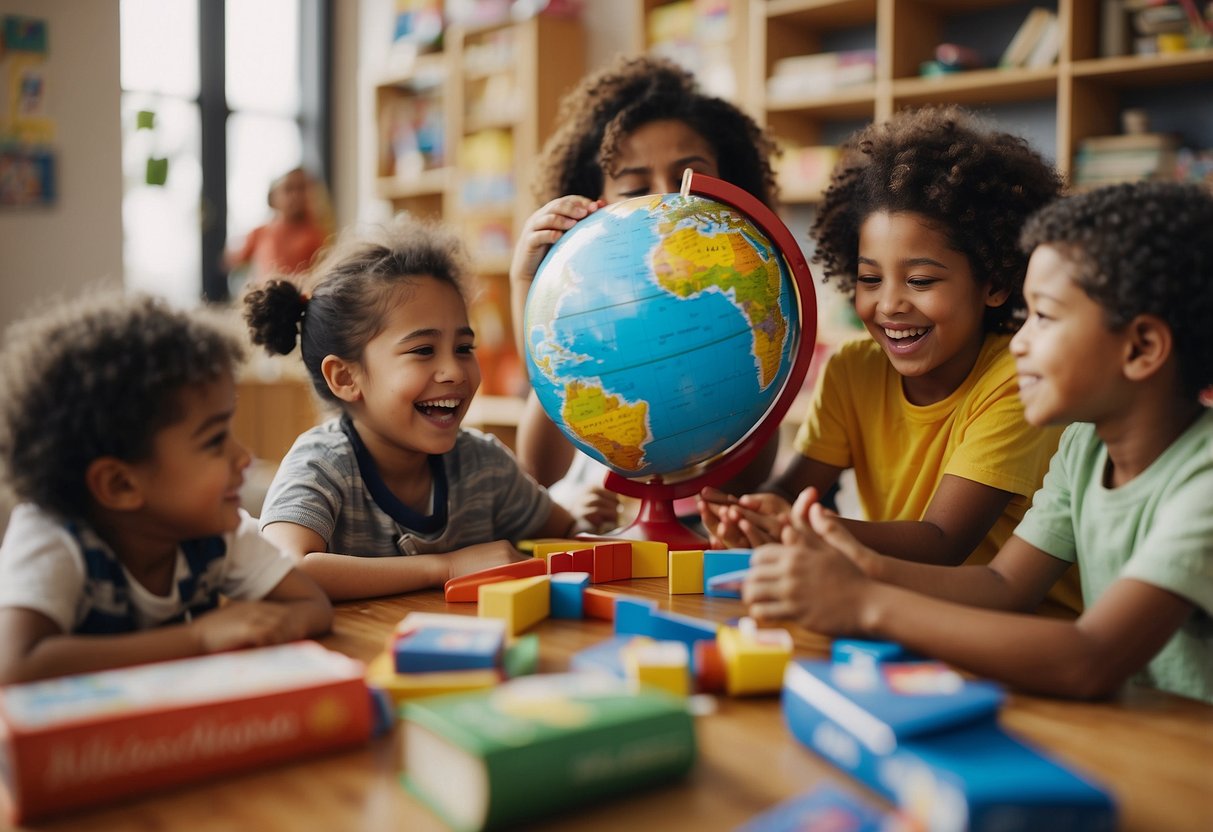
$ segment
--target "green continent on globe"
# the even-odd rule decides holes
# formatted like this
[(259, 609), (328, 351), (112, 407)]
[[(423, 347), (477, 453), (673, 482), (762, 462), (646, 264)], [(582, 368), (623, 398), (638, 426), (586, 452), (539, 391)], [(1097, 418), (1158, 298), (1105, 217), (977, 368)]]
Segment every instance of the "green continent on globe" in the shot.
[[(775, 379), (780, 368), (788, 327), (780, 308), (783, 275), (777, 258), (761, 259), (753, 243), (764, 238), (748, 220), (722, 206), (700, 200), (689, 200), (659, 205), (667, 214), (659, 227), (661, 240), (652, 260), (659, 285), (676, 296), (684, 299), (714, 288), (726, 296), (731, 289), (735, 304), (746, 318), (753, 336), (753, 352), (759, 372), (760, 386), (765, 389)], [(676, 228), (685, 219), (696, 219), (699, 226), (706, 222), (725, 227), (726, 231), (706, 236), (694, 227)]]
[(562, 410), (563, 422), (581, 441), (599, 451), (610, 464), (623, 470), (640, 470), (644, 455), (643, 444), (649, 437), (646, 419), (648, 407), (646, 402), (626, 403), (619, 396), (607, 394), (601, 386), (577, 381), (570, 381), (565, 386), (565, 399)]

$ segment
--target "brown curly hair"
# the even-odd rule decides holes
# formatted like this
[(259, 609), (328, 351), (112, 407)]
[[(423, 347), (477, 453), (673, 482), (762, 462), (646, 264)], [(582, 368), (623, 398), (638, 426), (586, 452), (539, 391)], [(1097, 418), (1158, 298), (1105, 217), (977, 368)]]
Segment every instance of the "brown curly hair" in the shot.
[(6, 333), (0, 368), (0, 388), (5, 389), (0, 427), (0, 456), (7, 481), (19, 498), (69, 518), (83, 518), (90, 504), (85, 472), (95, 459), (110, 456), (133, 463), (150, 459), (155, 433), (183, 418), (181, 390), (231, 374), (244, 355), (237, 337), (200, 315), (172, 309), (163, 301), (144, 296), (126, 297), (117, 292), (89, 293), (76, 301), (57, 305), (12, 325)]
[(854, 298), (858, 265), (859, 229), (868, 216), (877, 212), (913, 212), (933, 220), (955, 249), (965, 254), (977, 279), (995, 289), (1009, 291), (1008, 301), (998, 307), (987, 307), (983, 324), (987, 332), (1012, 332), (1021, 324), (1025, 308), (1021, 289), (1028, 259), (1018, 246), (1019, 231), (1030, 214), (1057, 198), (1063, 186), (1057, 171), (1020, 137), (988, 128), (971, 113), (953, 105), (898, 112), (891, 120), (866, 126), (846, 141), (810, 233), (818, 243), (814, 260), (823, 265), (825, 280), (836, 279), (839, 290)]
[(364, 231), (354, 230), (346, 233), (310, 273), (307, 284), (314, 287), (310, 296), (292, 281), (276, 280), (246, 295), (244, 315), (254, 342), (273, 354), (289, 354), (299, 342), (304, 363), (315, 391), (323, 400), (340, 405), (341, 401), (331, 392), (320, 368), (325, 357), (331, 354), (348, 361), (359, 361), (368, 342), (382, 330), (388, 311), (422, 274), (454, 286), (466, 299), (469, 268), (463, 245), (453, 233), (436, 223), (416, 219), (401, 213), (390, 224)]
[(1030, 217), (1021, 235), (1022, 250), (1028, 255), (1037, 245), (1051, 245), (1076, 268), (1075, 282), (1105, 310), (1109, 328), (1118, 329), (1140, 314), (1156, 315), (1171, 328), (1185, 394), (1195, 395), (1213, 383), (1213, 226), (1213, 194), (1197, 184), (1139, 183), (1110, 186), (1058, 201)]
[(604, 172), (612, 170), (620, 140), (651, 121), (671, 119), (683, 122), (707, 141), (716, 155), (720, 177), (754, 195), (771, 207), (777, 206), (778, 190), (770, 160), (776, 151), (774, 143), (751, 117), (729, 102), (701, 93), (692, 74), (670, 61), (649, 56), (617, 58), (612, 64), (585, 78), (562, 99), (557, 119), (558, 128), (546, 144), (539, 159), (533, 190), (539, 204), (570, 193), (596, 198), (604, 191)]

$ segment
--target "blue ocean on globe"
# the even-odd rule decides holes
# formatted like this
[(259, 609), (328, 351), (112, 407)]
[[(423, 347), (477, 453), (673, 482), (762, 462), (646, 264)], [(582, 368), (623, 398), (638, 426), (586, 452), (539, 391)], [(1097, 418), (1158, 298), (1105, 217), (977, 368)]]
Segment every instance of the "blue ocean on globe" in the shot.
[(781, 254), (751, 220), (730, 206), (703, 197), (671, 194), (636, 198), (603, 208), (578, 223), (555, 244), (539, 267), (528, 297), (525, 316), (526, 361), (533, 387), (548, 416), (576, 446), (626, 478), (675, 477), (709, 462), (741, 441), (776, 401), (791, 369), (800, 332), (796, 289)]

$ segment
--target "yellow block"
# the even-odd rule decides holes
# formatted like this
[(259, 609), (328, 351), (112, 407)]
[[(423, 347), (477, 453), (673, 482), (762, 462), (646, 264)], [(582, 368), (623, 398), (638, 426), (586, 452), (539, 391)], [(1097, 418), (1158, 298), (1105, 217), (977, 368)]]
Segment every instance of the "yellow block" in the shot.
[(685, 643), (672, 641), (654, 641), (646, 639), (635, 639), (621, 649), (621, 658), (627, 677), (636, 683), (660, 688), (679, 696), (687, 696), (690, 692), (689, 653)]
[(630, 541), (632, 548), (632, 578), (655, 577), (666, 577), (668, 573), (668, 545), (662, 542), (654, 541)]
[(730, 695), (777, 693), (781, 690), (784, 671), (793, 651), (792, 637), (785, 629), (759, 629), (722, 626), (718, 631), (717, 644), (726, 669), (726, 691)]
[(668, 594), (703, 594), (703, 563), (704, 553), (700, 550), (678, 550), (668, 552)]
[(541, 539), (529, 542), (531, 553), (533, 557), (546, 559), (549, 554), (556, 552), (561, 552), (592, 547), (592, 543), (583, 540), (561, 539)]
[(547, 574), (480, 586), (478, 594), (478, 611), (480, 617), (503, 619), (506, 623), (506, 630), (511, 635), (518, 635), (550, 615), (550, 578)]
[(367, 666), (366, 678), (368, 685), (382, 689), (388, 693), (397, 705), (409, 698), (475, 690), (493, 686), (502, 680), (500, 672), (490, 669), (482, 669), (401, 674), (395, 672), (393, 655), (386, 650), (374, 658)]

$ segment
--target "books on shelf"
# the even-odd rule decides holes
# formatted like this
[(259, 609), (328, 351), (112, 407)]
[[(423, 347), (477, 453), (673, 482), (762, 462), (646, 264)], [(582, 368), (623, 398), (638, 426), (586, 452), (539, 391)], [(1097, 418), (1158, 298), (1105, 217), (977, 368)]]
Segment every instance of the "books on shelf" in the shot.
[(1178, 138), (1172, 134), (1154, 133), (1129, 134), (1089, 137), (1079, 142), (1074, 161), (1074, 185), (1078, 188), (1091, 188), (1112, 184), (1145, 180), (1171, 181), (1175, 178), (1179, 145)]
[(837, 52), (826, 52), (788, 57), (775, 62), (770, 76), (767, 80), (767, 94), (770, 104), (800, 100), (826, 96), (837, 91), (874, 81), (876, 68), (876, 50), (863, 49)]
[[(1117, 822), (1114, 804), (1104, 789), (1004, 732), (996, 721), (997, 698), (988, 682), (945, 682), (936, 662), (841, 665), (851, 670), (878, 670), (883, 678), (876, 691), (858, 695), (842, 677), (834, 676), (830, 662), (796, 661), (789, 665), (784, 681), (782, 707), (789, 729), (803, 744), (887, 798), (924, 828), (947, 830), (1065, 829), (1070, 830), (1112, 830)], [(888, 674), (917, 664), (929, 670), (901, 693), (893, 689)], [(921, 697), (932, 704), (915, 704), (911, 700)], [(950, 696), (956, 700), (954, 709), (945, 703)], [(921, 685), (928, 693), (912, 692)]]
[(176, 660), (0, 687), (0, 727), (5, 765), (1, 767), (10, 818), (16, 823), (283, 760), (293, 760), (370, 739), (374, 715), (362, 664), (313, 642), (303, 642)]
[(565, 809), (679, 778), (690, 770), (697, 754), (693, 721), (685, 700), (651, 688), (633, 691), (625, 681), (603, 674), (539, 674), (514, 680), (487, 691), (414, 700), (404, 704), (403, 715), (404, 784), (455, 830), (474, 830), (513, 826)]
[[(1056, 53), (1060, 32), (1056, 13), (1049, 9), (1041, 7), (1035, 7), (1029, 11), (1023, 22), (1013, 35), (999, 62), (1000, 68), (1021, 68), (1029, 66), (1029, 60), (1037, 61), (1031, 66), (1049, 66), (1056, 60)], [(1039, 63), (1046, 60), (1050, 51), (1054, 52), (1045, 64)], [(1051, 40), (1054, 44), (1051, 48), (1048, 44)]]

